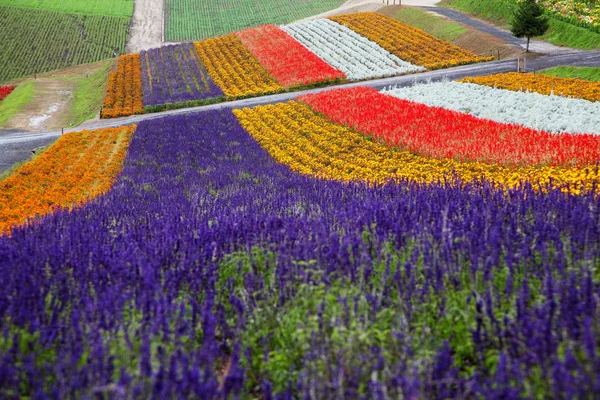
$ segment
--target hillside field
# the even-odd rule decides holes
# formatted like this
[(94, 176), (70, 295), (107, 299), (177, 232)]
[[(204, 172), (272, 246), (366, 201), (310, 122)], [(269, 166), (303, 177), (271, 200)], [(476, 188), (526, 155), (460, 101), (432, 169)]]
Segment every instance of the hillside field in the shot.
[(0, 6), (10, 6), (22, 8), (27, 8), (68, 13), (109, 16), (126, 17), (128, 18), (132, 16), (134, 0), (43, 0), (0, 0)]
[(174, 42), (181, 41), (200, 40), (263, 24), (284, 24), (334, 9), (343, 4), (344, 0), (309, 0), (293, 1), (271, 0), (166, 0), (166, 41)]

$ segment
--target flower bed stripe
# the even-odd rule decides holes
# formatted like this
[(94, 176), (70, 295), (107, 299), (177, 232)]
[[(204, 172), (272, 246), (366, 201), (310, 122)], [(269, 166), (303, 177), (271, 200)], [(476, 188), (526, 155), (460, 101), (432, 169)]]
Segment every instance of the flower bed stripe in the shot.
[(211, 77), (229, 99), (232, 99), (276, 93), (285, 89), (276, 82), (247, 49), (235, 35), (231, 34), (195, 43), (195, 48), (202, 62)]
[(108, 83), (106, 96), (101, 114), (101, 118), (112, 118), (144, 113), (143, 104), (142, 82), (141, 78), (140, 59), (140, 54), (132, 54), (119, 57), (117, 71), (111, 72)]
[(294, 101), (273, 105), (261, 106), (251, 109), (233, 110), (242, 125), (271, 155), (275, 160), (291, 167), (293, 171), (322, 178), (346, 181), (365, 181), (380, 183), (401, 179), (425, 183), (433, 183), (458, 177), (462, 183), (485, 179), (508, 188), (517, 187), (527, 182), (535, 186), (560, 187), (573, 193), (578, 193), (592, 187), (600, 176), (598, 169), (546, 167), (520, 167), (512, 168), (478, 162), (462, 162), (449, 159), (433, 159), (417, 155), (407, 151), (397, 151), (383, 144), (371, 141), (343, 126), (335, 124), (318, 115), (306, 105)]
[(439, 82), (436, 83), (416, 85), (412, 87), (392, 89), (383, 92), (396, 97), (429, 105), (471, 114), (475, 116), (503, 123), (517, 124), (531, 128), (556, 133), (579, 133), (600, 134), (600, 102), (595, 103), (584, 100), (499, 89), (469, 83), (449, 82)]
[(0, 235), (9, 231), (15, 226), (23, 224), (32, 217), (48, 214), (59, 208), (70, 209), (108, 191), (119, 173), (135, 126), (121, 128), (75, 132), (63, 135), (53, 146), (38, 157), (18, 168), (9, 176), (0, 182)]
[(301, 101), (334, 122), (342, 124), (391, 145), (422, 155), (439, 159), (446, 158), (453, 158), (460, 161), (478, 161), (509, 166), (553, 165), (572, 166), (594, 165), (600, 158), (600, 137), (591, 135), (557, 135), (516, 125), (504, 124), (453, 111), (412, 102), (383, 94), (369, 88), (357, 88), (331, 91), (315, 95), (300, 96)]
[(375, 43), (363, 37), (346, 27), (327, 19), (319, 19), (295, 23), (280, 27), (285, 31), (329, 64), (343, 72), (349, 80), (361, 80), (424, 71), (425, 68), (408, 63), (391, 54)]
[(276, 79), (278, 83), (286, 87), (291, 87), (339, 80), (345, 77), (343, 72), (335, 69), (279, 28), (273, 25), (266, 25), (237, 32), (235, 34), (270, 74)]
[(141, 68), (143, 87), (144, 106), (155, 106), (168, 104), (183, 103), (196, 100), (202, 100), (222, 96), (223, 92), (213, 81), (202, 64), (192, 42), (179, 45), (166, 46), (141, 52)]
[(9, 95), (15, 88), (14, 86), (0, 86), (0, 101), (1, 101)]
[(590, 101), (600, 101), (600, 82), (594, 82), (581, 79), (571, 78), (561, 78), (543, 74), (525, 73), (507, 73), (476, 77), (470, 77), (457, 81), (476, 84), (501, 89), (505, 89), (513, 91), (526, 91), (539, 93), (545, 95), (555, 95), (559, 96), (583, 99)]
[(480, 57), (471, 52), (428, 34), (421, 30), (402, 23), (396, 20), (377, 13), (367, 12), (329, 17), (334, 21), (345, 26), (376, 43), (401, 59), (416, 65), (420, 65), (430, 70), (491, 60), (494, 57)]

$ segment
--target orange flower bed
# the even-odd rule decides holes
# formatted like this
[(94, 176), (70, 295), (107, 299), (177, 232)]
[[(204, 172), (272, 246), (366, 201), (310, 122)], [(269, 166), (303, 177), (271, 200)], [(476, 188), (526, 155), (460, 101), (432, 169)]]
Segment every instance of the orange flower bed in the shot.
[(140, 54), (134, 54), (130, 55), (124, 55), (119, 58), (117, 71), (110, 74), (106, 97), (101, 115), (102, 118), (112, 118), (144, 113), (140, 60)]
[(112, 129), (76, 132), (64, 135), (50, 148), (38, 157), (15, 170), (10, 176), (0, 182), (0, 235), (8, 232), (14, 227), (23, 224), (31, 218), (48, 214), (59, 208), (70, 209), (106, 192), (110, 189), (121, 169), (135, 126)]
[(493, 57), (482, 57), (431, 35), (417, 28), (402, 23), (394, 19), (372, 12), (364, 12), (330, 17), (330, 19), (351, 29), (363, 36), (375, 42), (388, 51), (405, 61), (422, 66), (430, 70), (485, 61), (493, 60)]
[(461, 80), (458, 82), (467, 82), (492, 87), (514, 91), (526, 91), (535, 92), (546, 95), (552, 94), (567, 97), (578, 98), (593, 101), (600, 101), (600, 82), (595, 82), (574, 78), (562, 78), (548, 75), (527, 73), (508, 73), (476, 77), (469, 77)]

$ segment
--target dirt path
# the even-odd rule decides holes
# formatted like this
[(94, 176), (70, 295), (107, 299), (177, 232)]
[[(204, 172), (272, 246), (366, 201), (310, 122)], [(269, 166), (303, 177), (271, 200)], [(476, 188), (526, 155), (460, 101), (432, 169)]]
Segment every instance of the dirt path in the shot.
[(126, 49), (126, 53), (135, 53), (152, 48), (161, 47), (163, 40), (163, 27), (164, 5), (164, 0), (135, 0), (134, 5), (134, 11), (131, 25), (129, 33), (129, 40)]
[(323, 18), (335, 15), (359, 12), (373, 12), (390, 5), (405, 5), (427, 7), (435, 7), (441, 0), (348, 0), (343, 5), (336, 9), (304, 19), (309, 20), (319, 18)]
[(30, 102), (26, 104), (4, 125), (0, 126), (1, 130), (16, 130), (36, 132), (54, 130), (69, 126), (72, 118), (73, 97), (78, 87), (78, 83), (104, 66), (106, 61), (83, 65), (41, 75), (34, 79), (30, 78), (14, 81), (15, 84), (25, 81), (33, 81), (33, 96)]

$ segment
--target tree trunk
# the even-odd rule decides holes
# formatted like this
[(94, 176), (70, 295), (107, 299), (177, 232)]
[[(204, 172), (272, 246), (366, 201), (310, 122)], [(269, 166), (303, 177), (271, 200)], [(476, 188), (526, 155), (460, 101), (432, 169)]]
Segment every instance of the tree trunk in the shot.
[(529, 52), (530, 38), (531, 37), (527, 37), (527, 41), (526, 52), (527, 53)]

